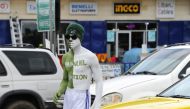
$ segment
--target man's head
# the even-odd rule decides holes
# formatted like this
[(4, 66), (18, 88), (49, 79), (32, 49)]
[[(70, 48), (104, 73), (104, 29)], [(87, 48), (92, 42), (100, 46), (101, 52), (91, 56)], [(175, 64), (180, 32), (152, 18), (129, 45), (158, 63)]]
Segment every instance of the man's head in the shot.
[(69, 24), (66, 30), (66, 34), (64, 35), (72, 35), (70, 36), (76, 35), (80, 40), (81, 41), (82, 41), (84, 33), (84, 29), (83, 26), (77, 23), (72, 23), (70, 24)]
[(65, 38), (68, 40), (69, 48), (73, 48), (73, 49), (79, 45), (79, 43), (80, 45), (83, 38), (84, 33), (84, 29), (82, 25), (76, 23), (72, 23), (70, 24), (69, 24), (66, 30)]

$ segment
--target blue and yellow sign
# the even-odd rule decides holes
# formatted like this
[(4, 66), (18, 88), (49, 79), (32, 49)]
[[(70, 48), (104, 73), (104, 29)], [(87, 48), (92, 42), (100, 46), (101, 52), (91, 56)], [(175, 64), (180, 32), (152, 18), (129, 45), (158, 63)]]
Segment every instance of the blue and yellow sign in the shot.
[(140, 12), (140, 3), (114, 3), (114, 14), (139, 14)]

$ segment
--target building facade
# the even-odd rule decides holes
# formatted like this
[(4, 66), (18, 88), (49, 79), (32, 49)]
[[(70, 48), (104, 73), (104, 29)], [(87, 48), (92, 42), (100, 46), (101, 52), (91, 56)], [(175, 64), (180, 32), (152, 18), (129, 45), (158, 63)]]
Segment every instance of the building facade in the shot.
[[(124, 52), (132, 48), (136, 47), (140, 48), (144, 45), (149, 48), (155, 48), (162, 45), (166, 44), (170, 44), (190, 41), (190, 0), (60, 0), (60, 16), (59, 33), (64, 34), (66, 26), (71, 22), (78, 22), (82, 24), (85, 28), (85, 34), (83, 42), (83, 46), (87, 48), (96, 53), (107, 53), (109, 57), (114, 56), (122, 58)], [(0, 25), (1, 29), (0, 34), (0, 43), (3, 44), (7, 43), (11, 43), (10, 27), (9, 20), (10, 16), (16, 16), (20, 19), (20, 23), (23, 37), (23, 43), (31, 43), (37, 46), (42, 42), (43, 36), (42, 32), (38, 32), (36, 23), (37, 17), (36, 11), (37, 9), (35, 0), (0, 0)]]

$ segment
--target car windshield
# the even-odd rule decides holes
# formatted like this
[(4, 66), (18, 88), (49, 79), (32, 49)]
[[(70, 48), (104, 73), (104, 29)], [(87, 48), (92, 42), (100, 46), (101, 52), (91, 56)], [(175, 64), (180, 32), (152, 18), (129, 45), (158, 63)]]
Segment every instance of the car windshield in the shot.
[(167, 97), (180, 98), (188, 98), (189, 100), (190, 96), (190, 92), (189, 94), (190, 90), (190, 76), (188, 76), (188, 77), (174, 85), (166, 90), (157, 96)]
[(155, 53), (150, 56), (144, 60), (136, 64), (136, 65), (127, 71), (129, 72), (125, 74), (144, 74), (159, 75), (163, 75), (168, 74), (185, 58), (190, 52), (190, 50), (184, 49), (171, 49), (165, 48), (167, 49), (162, 49)]

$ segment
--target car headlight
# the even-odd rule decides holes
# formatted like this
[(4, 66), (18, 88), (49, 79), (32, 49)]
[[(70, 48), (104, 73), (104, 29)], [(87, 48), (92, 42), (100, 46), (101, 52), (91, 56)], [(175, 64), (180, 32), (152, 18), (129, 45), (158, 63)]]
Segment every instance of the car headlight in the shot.
[(102, 106), (106, 106), (105, 105), (118, 103), (122, 101), (122, 95), (119, 93), (110, 93), (108, 94), (104, 96), (103, 95), (102, 102)]

